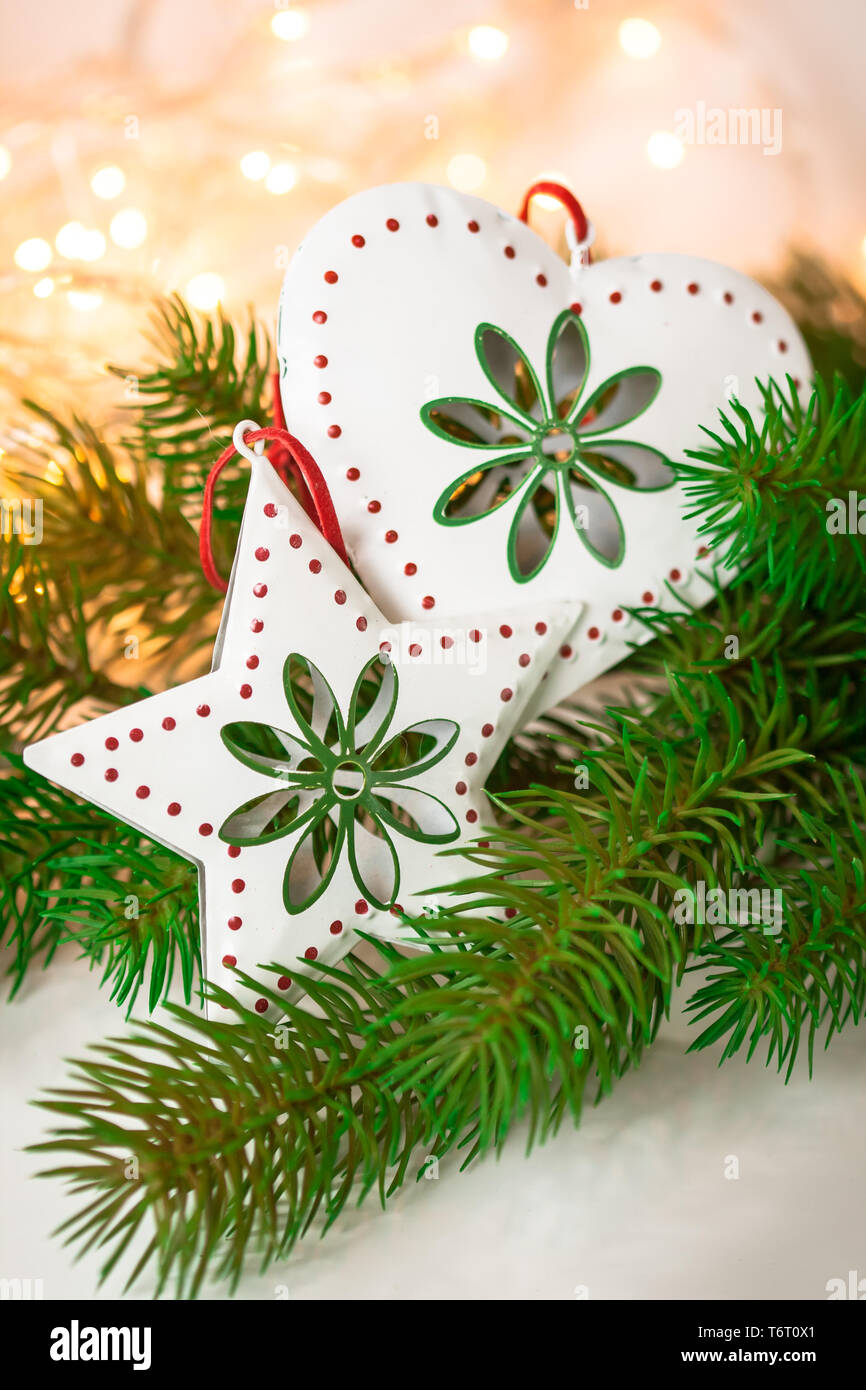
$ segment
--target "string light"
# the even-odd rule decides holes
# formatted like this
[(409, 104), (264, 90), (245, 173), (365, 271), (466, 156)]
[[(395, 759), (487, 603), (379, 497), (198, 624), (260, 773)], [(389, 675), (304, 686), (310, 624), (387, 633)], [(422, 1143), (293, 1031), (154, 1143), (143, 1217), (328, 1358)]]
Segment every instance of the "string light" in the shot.
[(225, 293), (225, 287), (223, 279), (217, 274), (212, 272), (202, 272), (191, 278), (186, 286), (186, 295), (190, 302), (195, 308), (206, 311), (216, 308), (223, 298)]
[(463, 192), (472, 192), (483, 184), (487, 174), (487, 167), (485, 162), (480, 156), (470, 153), (454, 155), (447, 165), (447, 177), (452, 186)]
[(270, 156), (263, 150), (247, 152), (240, 160), (240, 166), (243, 176), (252, 181), (259, 181), (267, 175), (271, 166)]
[(503, 31), (493, 26), (485, 25), (479, 25), (471, 29), (468, 36), (468, 46), (473, 56), (483, 61), (495, 61), (503, 57), (509, 45), (509, 36)]
[(74, 221), (62, 226), (55, 237), (55, 245), (60, 255), (69, 260), (95, 261), (105, 254), (106, 242), (104, 235), (96, 229), (85, 228), (80, 222)]
[(78, 290), (68, 290), (67, 295), (68, 304), (75, 309), (82, 312), (92, 312), (101, 306), (103, 301), (102, 295), (96, 291)]
[(147, 235), (147, 223), (145, 217), (139, 210), (132, 208), (120, 210), (113, 218), (110, 225), (110, 235), (115, 244), (124, 249), (135, 249), (143, 243)]
[(673, 169), (681, 163), (684, 156), (684, 147), (681, 140), (673, 134), (668, 132), (656, 132), (650, 138), (647, 145), (647, 150), (650, 161), (659, 168), (666, 169)]
[(0, 180), (4, 179), (9, 173), (11, 166), (11, 156), (6, 146), (0, 145)]
[(50, 262), (52, 258), (52, 252), (50, 244), (42, 238), (35, 237), (24, 241), (16, 249), (14, 253), (14, 261), (23, 270), (35, 272), (43, 270)]
[(33, 293), (38, 298), (47, 298), (53, 291), (55, 287), (55, 281), (50, 277), (45, 277), (37, 281), (33, 286)]
[(302, 9), (291, 7), (279, 10), (271, 19), (271, 29), (275, 36), (285, 41), (292, 41), (300, 39), (309, 31), (309, 18)]
[(631, 18), (623, 21), (619, 27), (618, 34), (620, 45), (625, 53), (633, 59), (648, 59), (657, 53), (661, 44), (661, 35), (656, 26), (649, 21), (639, 18)]
[(91, 178), (91, 188), (94, 194), (101, 199), (110, 200), (119, 196), (123, 191), (126, 185), (126, 178), (123, 170), (116, 166), (106, 166), (96, 171)]
[(273, 166), (267, 174), (265, 181), (265, 186), (268, 192), (276, 195), (285, 194), (295, 187), (297, 180), (297, 172), (293, 165), (286, 163), (281, 163)]

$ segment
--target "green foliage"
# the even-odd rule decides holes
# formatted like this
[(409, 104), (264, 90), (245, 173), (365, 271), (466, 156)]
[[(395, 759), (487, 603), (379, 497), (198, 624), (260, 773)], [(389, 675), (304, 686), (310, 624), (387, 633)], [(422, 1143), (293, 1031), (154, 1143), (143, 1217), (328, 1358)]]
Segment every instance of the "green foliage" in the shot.
[[(826, 501), (861, 485), (866, 431), (857, 340), (808, 321), (810, 340), (849, 384), (825, 379), (804, 407), (790, 386), (768, 388), (760, 429), (736, 403), (681, 472), (705, 529), (708, 579), (736, 564), (735, 579), (702, 611), (639, 610), (653, 637), (623, 667), (634, 694), (621, 706), (590, 714), (576, 707), (540, 721), (505, 748), (488, 786), (504, 818), (493, 842), (479, 844), (458, 888), (478, 893), (473, 911), (421, 922), (428, 949), (410, 955), (380, 945), (313, 973), (308, 1000), (285, 1009), (288, 1028), (276, 1031), (217, 988), (211, 1015), (172, 1006), (172, 1026), (144, 1022), (74, 1066), (71, 1084), (44, 1099), (55, 1125), (44, 1148), (84, 1204), (65, 1231), (79, 1249), (102, 1247), (108, 1271), (147, 1230), (144, 1252), (130, 1278), (153, 1261), (159, 1286), (195, 1294), (209, 1273), (237, 1281), (248, 1251), (277, 1260), (314, 1224), (328, 1227), (350, 1199), (392, 1194), (429, 1159), (499, 1150), (517, 1121), (526, 1119), (529, 1145), (542, 1141), (639, 1063), (665, 1016), (676, 984), (687, 984), (696, 1047), (765, 1058), (789, 1076), (797, 1057), (861, 1018), (866, 1004), (866, 891), (864, 887), (866, 724), (862, 538), (827, 534)], [(31, 727), (48, 730), (75, 713), (137, 696), (94, 658), (94, 621), (105, 612), (110, 630), (133, 602), (160, 637), (169, 668), (209, 643), (214, 603), (198, 576), (194, 522), (203, 476), (239, 417), (266, 418), (270, 347), (255, 325), (240, 335), (221, 317), (202, 325), (176, 300), (156, 320), (158, 365), (138, 380), (129, 438), (111, 447), (83, 423), (50, 421), (30, 465), (63, 451), (63, 485), (51, 492), (52, 545), (4, 554), (3, 638), (6, 750)], [(119, 1002), (130, 1003), (145, 983), (153, 1006), (177, 970), (189, 1002), (196, 980), (195, 882), (189, 865), (36, 779), (13, 760), (0, 786), (0, 870), (18, 981), (30, 960), (68, 935), (95, 964)], [(698, 881), (726, 891), (757, 886), (783, 895), (785, 926), (775, 935), (752, 921), (723, 929), (682, 919), (676, 908)], [(225, 494), (220, 541), (226, 567), (242, 497), (241, 473)], [(157, 602), (159, 575), (177, 603), (169, 618)], [(125, 917), (127, 895), (139, 898), (139, 918)], [(123, 540), (102, 536), (109, 515)], [(443, 880), (459, 871), (444, 857)]]

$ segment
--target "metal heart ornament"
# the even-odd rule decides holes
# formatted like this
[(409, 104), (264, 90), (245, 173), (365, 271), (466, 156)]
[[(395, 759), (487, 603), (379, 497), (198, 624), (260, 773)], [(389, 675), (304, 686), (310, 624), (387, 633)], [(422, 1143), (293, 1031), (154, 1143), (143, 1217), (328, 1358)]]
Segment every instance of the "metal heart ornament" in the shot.
[(704, 603), (712, 592), (696, 522), (685, 519), (688, 500), (671, 466), (708, 442), (702, 427), (714, 428), (734, 396), (759, 419), (763, 403), (758, 384), (790, 377), (806, 390), (812, 367), (801, 335), (783, 307), (755, 281), (720, 264), (677, 254), (650, 254), (586, 264), (580, 253), (567, 265), (527, 224), (485, 201), (431, 184), (379, 186), (333, 208), (302, 242), (286, 274), (277, 329), (282, 401), (288, 427), (312, 449), (328, 481), (352, 561), (375, 603), (393, 621), (431, 613), (453, 615), (478, 604), (508, 613), (510, 605), (568, 599), (581, 603), (580, 614), (530, 712), (550, 706), (620, 659), (631, 645), (652, 635), (630, 609)]

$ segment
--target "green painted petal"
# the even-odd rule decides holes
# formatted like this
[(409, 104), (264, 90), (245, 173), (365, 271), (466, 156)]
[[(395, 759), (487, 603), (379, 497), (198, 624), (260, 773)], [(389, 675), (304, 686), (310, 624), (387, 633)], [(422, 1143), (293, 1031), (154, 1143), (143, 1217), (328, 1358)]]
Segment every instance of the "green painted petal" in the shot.
[[(243, 846), (264, 844), (282, 838), (299, 830), (313, 817), (319, 804), (319, 795), (314, 801), (303, 813), (299, 814), (302, 798), (299, 790), (288, 787), (283, 791), (273, 790), (251, 799), (232, 812), (223, 822), (218, 833), (220, 839), (226, 843)], [(324, 794), (324, 787), (319, 789), (319, 794)]]
[(378, 652), (362, 669), (356, 681), (350, 701), (347, 729), (348, 746), (355, 751), (363, 750), (366, 760), (373, 756), (391, 724), (399, 693), (399, 678), (392, 662), (385, 661)]
[(220, 728), (220, 737), (224, 745), (234, 758), (253, 770), (269, 777), (290, 782), (302, 786), (314, 786), (319, 784), (324, 776), (322, 765), (310, 745), (292, 734), (255, 721), (236, 721)]
[(637, 366), (615, 374), (598, 386), (587, 400), (578, 399), (568, 415), (569, 422), (575, 423), (582, 440), (584, 436), (607, 434), (632, 422), (645, 412), (654, 401), (662, 385), (662, 375), (657, 369), (647, 366)]
[(398, 833), (415, 841), (433, 844), (443, 844), (453, 841), (459, 834), (459, 823), (451, 810), (437, 797), (416, 787), (405, 787), (399, 784), (388, 788), (376, 786), (373, 791), (377, 814), (385, 824)]
[(581, 317), (570, 310), (565, 310), (557, 316), (549, 334), (546, 355), (546, 381), (548, 397), (548, 418), (561, 421), (571, 419), (584, 389), (590, 366), (590, 350), (588, 336)]
[[(392, 840), (384, 826), (378, 807), (368, 795), (362, 801), (346, 809), (345, 822), (349, 860), (355, 882), (364, 898), (380, 909), (387, 909), (395, 903), (400, 883), (400, 870), (399, 859)], [(359, 825), (355, 812), (366, 819), (366, 825)]]
[(490, 515), (512, 499), (524, 480), (512, 487), (508, 474), (525, 464), (531, 457), (531, 446), (527, 445), (522, 451), (479, 462), (447, 486), (434, 505), (434, 519), (441, 524), (451, 526), (468, 524)]
[(520, 524), (528, 506), (534, 505), (536, 497), (547, 477), (555, 477), (553, 470), (539, 469), (524, 490), (509, 530), (507, 555), (510, 572), (517, 583), (526, 583), (533, 579), (542, 569), (552, 553), (558, 531), (560, 507), (559, 489), (555, 482), (551, 492), (554, 498), (555, 518), (553, 528), (549, 531), (546, 544), (540, 556), (530, 565), (519, 551), (521, 540), (519, 534)]
[(451, 397), (437, 399), (425, 404), (420, 411), (422, 422), (433, 433), (450, 443), (481, 450), (503, 450), (525, 442), (527, 434), (535, 428), (534, 423), (526, 418), (474, 398)]
[(459, 734), (459, 725), (450, 719), (429, 719), (417, 723), (394, 735), (371, 765), (372, 777), (375, 785), (400, 782), (417, 776), (439, 763), (452, 748)]
[[(586, 490), (586, 480), (576, 472), (574, 477), (588, 493), (585, 501), (577, 502), (568, 481), (564, 483), (565, 500), (574, 527), (581, 542), (597, 561), (609, 568), (617, 568), (622, 562), (625, 551), (625, 539), (624, 530), (618, 511), (605, 491), (594, 480), (591, 489)], [(578, 507), (588, 509), (588, 518), (578, 511)], [(600, 532), (605, 536), (605, 546), (599, 543)]]
[(283, 681), (286, 700), (293, 715), (310, 747), (326, 768), (330, 768), (335, 760), (330, 745), (339, 744), (340, 748), (346, 748), (346, 727), (331, 687), (314, 663), (299, 653), (290, 653), (283, 666)]
[(545, 413), (545, 402), (538, 378), (528, 358), (514, 339), (499, 326), (484, 322), (475, 329), (475, 342), (476, 354), (482, 369), (496, 392), (529, 429), (535, 429)]
[(578, 470), (584, 469), (595, 477), (602, 477), (607, 484), (642, 492), (665, 491), (676, 483), (676, 475), (668, 458), (659, 450), (633, 441), (618, 439), (590, 439), (581, 433), (579, 451), (573, 463)]
[(285, 868), (283, 883), (283, 900), (287, 913), (297, 916), (305, 911), (322, 896), (333, 878), (345, 838), (345, 825), (342, 813), (336, 825), (329, 814), (334, 804), (330, 797), (323, 797), (318, 803), (303, 832), (295, 844)]

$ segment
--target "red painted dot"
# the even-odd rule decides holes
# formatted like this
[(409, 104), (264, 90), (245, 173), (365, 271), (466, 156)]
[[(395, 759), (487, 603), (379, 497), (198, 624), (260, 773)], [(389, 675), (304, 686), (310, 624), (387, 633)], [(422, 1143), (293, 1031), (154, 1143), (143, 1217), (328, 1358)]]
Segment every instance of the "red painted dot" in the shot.
[(136, 742), (140, 742), (143, 738), (143, 731), (139, 728), (136, 727), (131, 730), (129, 734), (131, 741)]
[(726, 291), (723, 295), (723, 302), (726, 304), (732, 304), (734, 301), (734, 295), (730, 292)]
[(358, 248), (364, 247), (365, 243), (365, 239), (361, 234), (356, 234), (351, 237), (352, 245)]
[(140, 785), (136, 790), (136, 796), (140, 799), (146, 799), (150, 794), (150, 788), (145, 785)]
[(269, 1006), (267, 999), (260, 997), (255, 1001), (255, 1010), (260, 1013), (266, 1012)]
[(443, 649), (447, 650), (452, 648), (454, 644), (453, 638), (447, 635), (445, 635), (440, 638), (440, 644)]
[(573, 648), (568, 644), (564, 644), (560, 649), (560, 656), (564, 659), (569, 659), (573, 654)]
[(434, 227), (438, 225), (438, 217), (434, 214), (428, 214), (426, 218), (426, 222), (430, 227)]
[(258, 561), (263, 562), (267, 561), (269, 558), (269, 548), (261, 546), (256, 548), (255, 553), (255, 557)]
[(500, 693), (500, 699), (504, 702), (509, 702), (513, 696), (513, 691), (509, 688), (503, 688)]
[(463, 781), (458, 781), (455, 786), (455, 792), (459, 795), (464, 795), (467, 791), (467, 784)]
[(642, 600), (645, 604), (649, 604), (653, 602), (654, 594), (650, 591), (645, 591), (642, 595)]
[(469, 752), (465, 758), (465, 764), (468, 766), (474, 766), (478, 760), (478, 755), (473, 752)]
[(676, 582), (680, 580), (681, 576), (681, 571), (677, 568), (673, 568), (670, 572), (669, 576), (672, 582)]
[(519, 665), (525, 668), (530, 664), (531, 658), (528, 653), (522, 653), (519, 658)]
[(379, 648), (380, 652), (391, 652), (391, 643), (387, 640), (380, 643)]
[(175, 801), (169, 804), (167, 808), (167, 814), (173, 817), (179, 815), (182, 808), (180, 803)]
[(245, 683), (240, 686), (239, 693), (242, 699), (249, 699), (253, 693), (251, 685)]
[(466, 818), (467, 822), (472, 823), (477, 822), (478, 818), (478, 812), (474, 810), (469, 810), (466, 814)]
[(70, 761), (73, 766), (78, 767), (84, 764), (85, 759), (83, 754), (76, 752), (71, 757)]
[(587, 637), (592, 640), (597, 640), (600, 635), (600, 629), (596, 626), (591, 626), (587, 631)]
[(571, 312), (578, 316), (582, 315), (582, 305), (578, 302), (573, 302), (570, 306)]
[(227, 849), (228, 858), (238, 858), (241, 852), (241, 847), (237, 845), (229, 845)]
[(314, 559), (309, 562), (309, 569), (311, 573), (316, 574), (320, 573), (322, 567), (321, 563), (318, 559)]
[(613, 621), (618, 622), (622, 621), (624, 615), (621, 609), (618, 608), (613, 611), (611, 616)]
[(118, 776), (118, 771), (114, 768), (108, 768), (104, 775), (106, 781), (112, 782), (117, 780)]
[(480, 225), (476, 220), (472, 219), (467, 224), (468, 230), (472, 233), (477, 233), (480, 229)]
[(517, 914), (517, 909), (513, 907), (505, 908), (505, 918), (514, 918)]
[(418, 657), (421, 653), (422, 649), (421, 645), (417, 643), (412, 643), (409, 648), (409, 655), (412, 657)]
[(650, 287), (651, 291), (658, 293), (662, 290), (663, 286), (661, 280), (656, 279), (651, 282)]
[(346, 592), (338, 588), (334, 595), (334, 600), (338, 605), (342, 605), (346, 603)]
[(404, 574), (410, 577), (416, 574), (417, 570), (417, 564), (410, 562), (404, 566)]
[(547, 631), (547, 624), (544, 622), (537, 622), (535, 625), (535, 630), (538, 635), (545, 635)]
[(317, 398), (318, 403), (325, 405), (329, 404), (332, 399), (332, 395), (330, 392), (323, 390), (318, 393)]
[(515, 251), (514, 247), (510, 245), (506, 245), (503, 249), (504, 254), (507, 258), (512, 259), (515, 257)]
[(332, 935), (339, 935), (343, 929), (343, 923), (339, 920), (333, 920), (330, 925), (329, 930)]
[(360, 470), (356, 467), (350, 467), (346, 472), (346, 478), (350, 481), (357, 481), (360, 477)]
[(491, 736), (494, 730), (493, 724), (489, 723), (485, 723), (481, 730), (482, 736), (486, 738)]
[(366, 901), (362, 899), (356, 901), (354, 909), (357, 915), (365, 915), (368, 911), (368, 905)]
[(539, 273), (536, 277), (536, 282), (539, 286), (544, 287), (547, 285), (547, 277), (543, 273)]
[(762, 313), (758, 311), (754, 311), (751, 316), (752, 321), (757, 324), (763, 322), (763, 317)]
[(232, 881), (231, 888), (234, 893), (238, 894), (244, 891), (245, 887), (245, 881), (242, 879), (236, 879)]
[(289, 544), (293, 549), (297, 549), (301, 547), (303, 543), (302, 538), (298, 533), (293, 533), (289, 538)]
[(609, 299), (612, 304), (616, 304), (620, 302), (622, 298), (622, 294), (618, 291), (614, 291), (609, 295)]
[(267, 596), (268, 590), (267, 584), (259, 582), (253, 587), (253, 593), (255, 597), (260, 598)]
[(328, 427), (327, 433), (330, 438), (339, 438), (342, 433), (341, 427), (337, 424), (333, 424)]
[(368, 512), (375, 514), (381, 510), (381, 504), (378, 500), (374, 499), (368, 503), (367, 508)]
[(687, 286), (688, 293), (692, 295), (696, 295), (699, 291), (699, 285), (695, 282), (690, 282)]
[(426, 610), (432, 609), (435, 605), (435, 597), (428, 595), (421, 600), (421, 606)]
[(387, 544), (394, 544), (398, 539), (398, 534), (396, 530), (391, 529), (386, 532), (384, 538)]
[(490, 842), (486, 840), (482, 840), (478, 842), (479, 847), (484, 849), (489, 848)]
[(502, 624), (499, 629), (500, 635), (504, 638), (510, 638), (512, 635), (512, 628), (506, 624)]
[(386, 222), (386, 226), (388, 230), (394, 232), (398, 230), (400, 225), (398, 220), (394, 218), (389, 218)]
[(304, 952), (305, 958), (311, 961), (317, 960), (318, 955), (318, 950), (313, 946), (309, 946)]
[(236, 966), (237, 962), (236, 956), (229, 954), (223, 956), (222, 961), (223, 966), (230, 968)]
[(261, 619), (253, 619), (250, 624), (250, 628), (253, 633), (259, 633), (263, 630), (264, 624)]
[(709, 552), (708, 546), (703, 545), (698, 548), (697, 556), (700, 558), (705, 557)]
[(784, 353), (788, 351), (788, 346), (787, 342), (783, 340), (779, 340), (777, 346), (780, 353)]
[(263, 508), (265, 516), (272, 518), (277, 515), (277, 506), (273, 503), (267, 503)]
[(470, 640), (475, 643), (479, 643), (482, 639), (482, 632), (477, 629), (470, 630), (468, 635)]
[(230, 930), (236, 931), (240, 929), (242, 925), (242, 919), (238, 916), (233, 916), (228, 919), (228, 926)]
[(105, 747), (110, 751), (116, 750), (119, 745), (118, 739), (114, 736), (110, 736), (105, 739)]
[(290, 977), (286, 976), (280, 976), (277, 983), (279, 989), (284, 991), (291, 987), (292, 981)]
[(323, 369), (327, 367), (328, 363), (328, 357), (322, 354), (317, 354), (313, 360), (313, 365), (319, 369)]
[(330, 270), (324, 273), (324, 281), (329, 284), (335, 284), (338, 280), (338, 275), (334, 270)]
[(322, 324), (326, 322), (328, 317), (326, 311), (318, 310), (312, 314), (313, 321), (318, 324)]
[(213, 832), (213, 828), (212, 824), (204, 822), (198, 828), (198, 833), (205, 837), (210, 836)]

